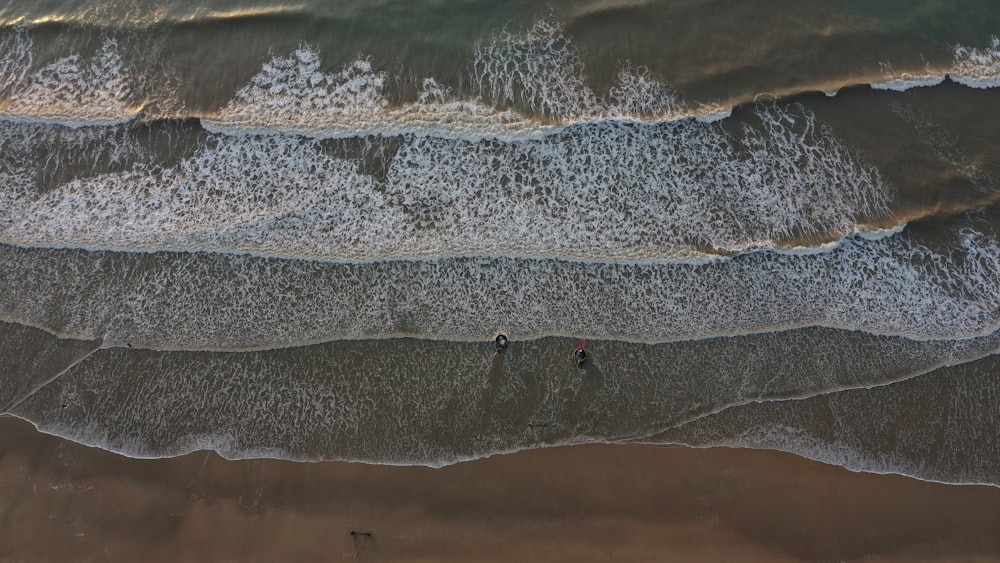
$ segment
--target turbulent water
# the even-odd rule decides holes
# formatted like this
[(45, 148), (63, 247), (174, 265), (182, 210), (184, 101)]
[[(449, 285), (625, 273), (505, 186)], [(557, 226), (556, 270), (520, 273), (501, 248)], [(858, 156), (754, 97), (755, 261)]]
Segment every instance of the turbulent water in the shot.
[[(534, 2), (189, 2), (104, 1), (86, 5), (7, 0), (0, 10), (0, 406), (47, 432), (133, 456), (158, 457), (211, 448), (230, 458), (347, 459), (374, 463), (438, 465), (529, 448), (589, 442), (629, 442), (773, 448), (863, 471), (899, 473), (939, 482), (1000, 484), (1000, 41), (1000, 8), (984, 2), (800, 2), (778, 8), (762, 2), (557, 1), (540, 10)], [(589, 358), (578, 367), (572, 353), (584, 339)], [(495, 349), (497, 333), (510, 337), (510, 347)]]

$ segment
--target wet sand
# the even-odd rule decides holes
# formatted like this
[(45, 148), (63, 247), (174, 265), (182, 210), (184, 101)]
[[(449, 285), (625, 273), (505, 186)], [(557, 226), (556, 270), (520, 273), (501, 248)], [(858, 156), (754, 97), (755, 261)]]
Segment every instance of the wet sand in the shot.
[(169, 459), (139, 461), (41, 434), (25, 421), (0, 417), (0, 561), (512, 561), (817, 560), (865, 559), (876, 561), (947, 560), (1000, 561), (1000, 488), (933, 484), (902, 477), (859, 474), (781, 453), (725, 449), (703, 450), (633, 446), (580, 446), (523, 452), (438, 469), (337, 463), (299, 463), (271, 460), (229, 461), (205, 452)]

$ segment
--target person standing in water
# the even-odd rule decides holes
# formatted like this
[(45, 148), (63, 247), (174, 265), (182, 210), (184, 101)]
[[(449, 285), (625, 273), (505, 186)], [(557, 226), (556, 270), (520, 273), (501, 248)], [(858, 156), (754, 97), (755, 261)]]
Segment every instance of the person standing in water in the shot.
[(495, 338), (495, 346), (496, 348), (494, 356), (498, 355), (509, 346), (509, 341), (506, 335), (500, 332)]
[(578, 368), (582, 366), (586, 359), (586, 350), (585, 352), (586, 343), (587, 342), (583, 341), (574, 352), (574, 357), (577, 363)]

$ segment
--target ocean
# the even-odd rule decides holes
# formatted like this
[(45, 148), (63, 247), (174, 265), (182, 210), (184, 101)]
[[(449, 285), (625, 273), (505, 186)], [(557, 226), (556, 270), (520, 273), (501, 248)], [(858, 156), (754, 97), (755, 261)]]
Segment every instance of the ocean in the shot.
[[(899, 474), (933, 482), (1000, 485), (1000, 4), (970, 0), (797, 2), (608, 0), (498, 3), (470, 0), (266, 2), (108, 0), (86, 3), (4, 0), (0, 13), (0, 409), (48, 433), (136, 458), (169, 457), (207, 449), (231, 459), (339, 460), (434, 467), (521, 450), (589, 443), (633, 443), (782, 450), (856, 471)], [(580, 366), (572, 354), (584, 341), (588, 356)]]

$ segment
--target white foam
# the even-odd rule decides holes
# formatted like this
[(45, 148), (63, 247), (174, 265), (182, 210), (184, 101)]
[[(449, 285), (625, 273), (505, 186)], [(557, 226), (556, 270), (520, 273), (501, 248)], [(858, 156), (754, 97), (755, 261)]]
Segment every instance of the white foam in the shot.
[(431, 78), (425, 79), (419, 102), (399, 108), (389, 108), (384, 93), (387, 75), (373, 70), (369, 61), (359, 58), (334, 74), (320, 71), (319, 50), (304, 44), (290, 56), (275, 58), (215, 116), (201, 120), (208, 130), (229, 133), (262, 133), (273, 132), (294, 133), (316, 138), (346, 138), (377, 134), (390, 136), (411, 133), (456, 138), (491, 136), (500, 138), (537, 137), (552, 129), (508, 111), (497, 111), (474, 100), (464, 101), (454, 99), (449, 90)]
[(873, 168), (859, 161), (802, 107), (763, 106), (757, 111), (762, 125), (733, 140), (719, 125), (692, 122), (645, 124), (610, 122), (582, 124), (539, 140), (506, 143), (410, 137), (386, 156), (384, 179), (361, 174), (358, 162), (330, 156), (321, 143), (292, 137), (209, 137), (195, 154), (171, 169), (138, 164), (126, 171), (75, 179), (40, 195), (31, 186), (35, 171), (23, 159), (32, 152), (17, 145), (35, 146), (47, 137), (44, 129), (13, 128), (8, 140), (11, 173), (0, 199), (0, 241), (18, 245), (131, 250), (205, 250), (252, 253), (257, 255), (355, 261), (446, 256), (492, 256), (551, 257), (622, 262), (703, 261), (719, 255), (779, 247), (799, 235), (837, 240), (888, 214), (890, 191)]
[(871, 88), (877, 90), (885, 90), (901, 92), (914, 88), (935, 86), (941, 84), (945, 79), (946, 75), (937, 75), (917, 76), (906, 73), (903, 73), (882, 82), (870, 84)]
[(33, 42), (26, 28), (19, 26), (0, 32), (0, 96), (7, 97), (17, 88), (27, 81), (28, 72), (32, 65), (34, 55)]
[(924, 72), (917, 74), (905, 72), (896, 72), (890, 63), (880, 63), (881, 72), (885, 81), (870, 84), (871, 89), (902, 92), (912, 88), (937, 86), (942, 83), (946, 77), (945, 73), (934, 70), (929, 63), (925, 64)]
[(806, 255), (827, 252), (852, 239), (861, 240), (861, 239), (874, 241), (893, 236), (902, 232), (906, 227), (905, 223), (887, 228), (865, 228), (858, 231), (847, 237), (821, 244), (811, 245), (800, 245), (775, 249), (776, 253), (795, 255)]
[(611, 88), (608, 95), (608, 108), (604, 114), (626, 118), (646, 117), (660, 120), (685, 116), (686, 110), (674, 88), (654, 78), (647, 67), (633, 68), (630, 63), (620, 66), (617, 85)]
[(597, 96), (585, 83), (582, 63), (578, 51), (565, 34), (561, 24), (551, 18), (538, 20), (525, 34), (516, 34), (505, 31), (499, 34), (490, 42), (477, 50), (472, 67), (472, 80), (484, 97), (499, 106), (509, 105), (528, 108), (533, 112), (548, 117), (571, 120), (599, 116), (603, 109)]
[(869, 240), (880, 240), (900, 233), (905, 229), (905, 224), (887, 228), (879, 228), (863, 229), (858, 232), (856, 236)]
[(716, 106), (706, 106), (706, 109), (704, 113), (696, 116), (694, 120), (704, 123), (712, 123), (721, 121), (731, 116), (732, 114), (732, 108), (720, 108)]
[[(631, 441), (658, 428), (675, 427), (697, 414), (755, 401), (879, 385), (931, 370), (945, 362), (969, 362), (997, 350), (1000, 333), (974, 340), (918, 342), (839, 331), (817, 329), (655, 346), (591, 341), (593, 371), (581, 376), (566, 352), (577, 342), (566, 338), (515, 342), (498, 356), (488, 341), (462, 345), (429, 341), (335, 343), (311, 347), (248, 353), (161, 353), (135, 349), (102, 350), (20, 404), (14, 411), (49, 431), (132, 456), (178, 455), (197, 449), (212, 449), (229, 458), (266, 457), (306, 460), (331, 459), (437, 466), (537, 446), (539, 439), (549, 444)], [(51, 406), (70, 401), (67, 412)], [(526, 423), (545, 421), (526, 432)]]
[(764, 252), (706, 264), (611, 264), (501, 258), (477, 258), (344, 264), (205, 254), (126, 254), (30, 250), (4, 246), (0, 259), (0, 317), (51, 327), (55, 332), (80, 338), (102, 337), (110, 345), (132, 344), (153, 349), (236, 349), (280, 347), (340, 339), (416, 336), (438, 339), (488, 341), (499, 326), (520, 338), (552, 334), (648, 342), (687, 340), (817, 325), (920, 339), (969, 338), (994, 331), (1000, 322), (1000, 244), (969, 229), (957, 250), (939, 254), (911, 241), (905, 233), (874, 241), (853, 239), (828, 252), (808, 255), (786, 255)]
[(449, 89), (431, 78), (425, 79), (418, 102), (391, 109), (385, 96), (386, 73), (374, 71), (367, 59), (358, 59), (336, 72), (321, 72), (318, 48), (304, 44), (289, 56), (275, 58), (215, 116), (201, 119), (207, 130), (232, 134), (284, 132), (319, 138), (347, 138), (369, 135), (391, 136), (405, 134), (433, 135), (448, 138), (473, 138), (492, 137), (506, 139), (538, 137), (559, 128), (542, 124), (509, 111), (500, 111), (474, 100), (456, 100)]
[(954, 81), (973, 88), (991, 88), (1000, 87), (1000, 37), (995, 36), (991, 38), (989, 46), (983, 49), (958, 45), (954, 49), (954, 61), (949, 76)]
[(712, 121), (725, 117), (730, 110), (713, 106), (686, 107), (671, 86), (655, 78), (647, 68), (622, 64), (617, 83), (603, 100), (586, 85), (579, 54), (559, 23), (550, 18), (538, 21), (524, 34), (503, 32), (477, 50), (470, 73), (475, 94), (468, 98), (455, 97), (450, 88), (431, 78), (425, 79), (417, 102), (390, 107), (385, 89), (392, 80), (385, 72), (374, 71), (368, 59), (358, 59), (336, 72), (322, 72), (319, 52), (315, 47), (304, 44), (287, 57), (276, 57), (217, 114), (201, 119), (206, 129), (219, 133), (242, 134), (292, 133), (317, 138), (346, 138), (371, 135), (395, 136), (408, 134), (467, 140), (495, 139), (507, 141), (536, 139), (561, 132), (568, 123), (609, 119), (639, 121), (675, 120), (692, 117)]
[(58, 124), (73, 127), (114, 124), (132, 120), (142, 110), (142, 102), (136, 102), (131, 83), (126, 74), (116, 40), (106, 38), (98, 50), (90, 59), (74, 54), (61, 58), (29, 75), (33, 46), (30, 34), (20, 29), (6, 35), (0, 42), (0, 53), (7, 59), (0, 75), (0, 92), (6, 97), (0, 104), (0, 118), (12, 121)]

